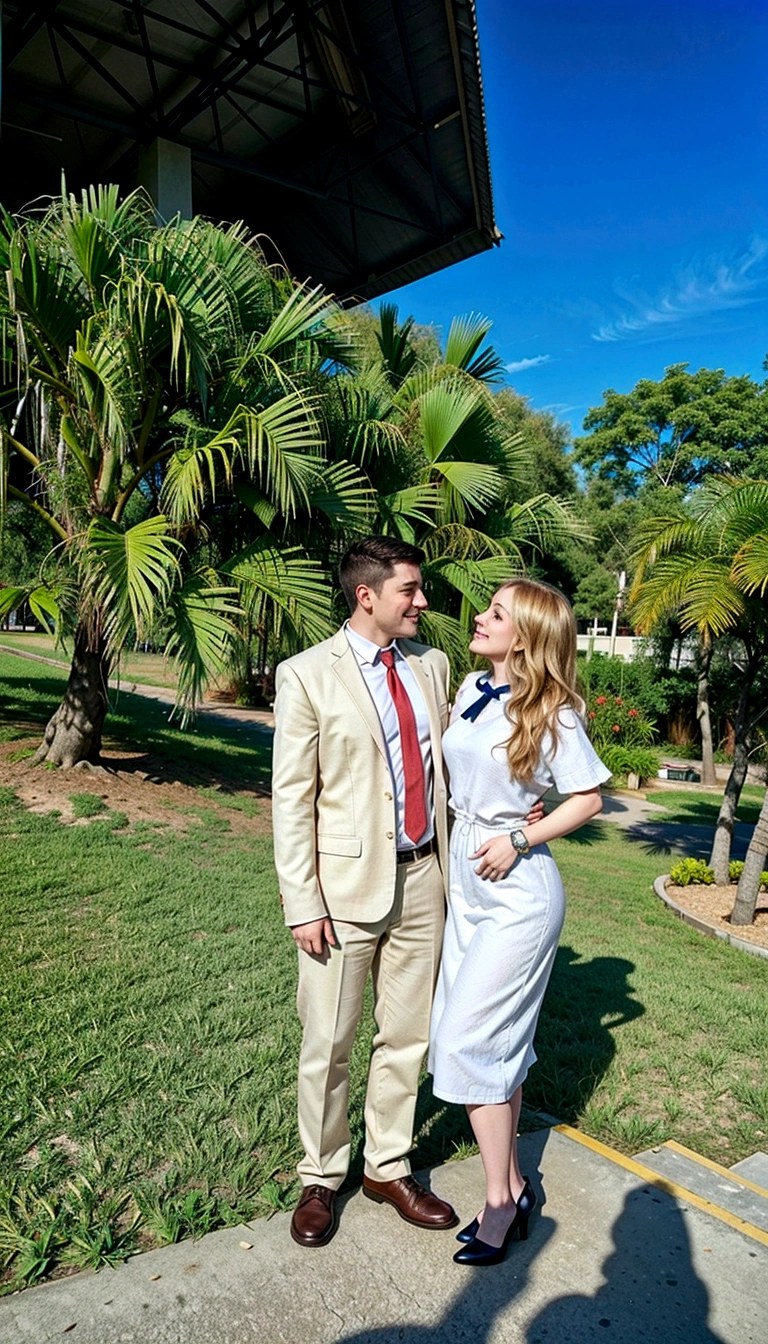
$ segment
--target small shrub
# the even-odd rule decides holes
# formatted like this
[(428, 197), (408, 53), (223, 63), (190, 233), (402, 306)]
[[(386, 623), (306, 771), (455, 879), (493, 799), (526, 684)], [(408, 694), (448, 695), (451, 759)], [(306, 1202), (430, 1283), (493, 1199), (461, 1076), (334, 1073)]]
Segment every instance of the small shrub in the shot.
[(631, 773), (638, 775), (641, 780), (655, 777), (658, 773), (659, 763), (658, 754), (651, 748), (639, 746), (626, 746), (619, 743), (609, 743), (603, 746), (594, 745), (601, 759), (614, 777), (624, 777)]
[[(740, 880), (744, 867), (744, 862), (739, 860), (731, 860), (729, 864), (729, 879), (732, 883), (736, 883)], [(768, 870), (761, 872), (760, 889), (768, 889)]]
[(693, 884), (710, 885), (714, 883), (714, 872), (704, 860), (691, 858), (683, 858), (670, 868), (670, 879), (676, 886), (685, 886)]

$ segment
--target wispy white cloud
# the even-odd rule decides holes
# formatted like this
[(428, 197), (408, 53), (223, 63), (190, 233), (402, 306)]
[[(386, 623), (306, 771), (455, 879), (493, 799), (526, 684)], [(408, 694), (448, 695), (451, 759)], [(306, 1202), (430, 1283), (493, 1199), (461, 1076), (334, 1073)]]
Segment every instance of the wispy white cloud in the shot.
[(552, 355), (544, 354), (526, 358), (511, 362), (506, 365), (506, 371), (510, 373), (515, 373), (537, 367), (550, 361)]
[(667, 326), (742, 307), (764, 297), (768, 283), (768, 239), (756, 237), (740, 255), (713, 254), (676, 272), (671, 283), (655, 295), (650, 295), (639, 287), (623, 284), (615, 285), (616, 293), (626, 306), (616, 317), (601, 324), (591, 335), (597, 342), (612, 342), (647, 336)]

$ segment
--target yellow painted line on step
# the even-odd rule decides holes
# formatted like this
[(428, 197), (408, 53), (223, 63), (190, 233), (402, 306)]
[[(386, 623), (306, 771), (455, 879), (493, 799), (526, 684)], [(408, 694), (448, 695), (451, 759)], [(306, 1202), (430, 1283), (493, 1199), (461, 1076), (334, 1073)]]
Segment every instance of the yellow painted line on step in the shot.
[(645, 1182), (677, 1199), (706, 1213), (763, 1245), (768, 1246), (768, 1232), (746, 1221), (740, 1217), (700, 1196), (629, 1157), (568, 1125), (562, 1124), (554, 1127), (555, 1131), (576, 1142), (637, 1176)]
[(763, 1197), (768, 1199), (768, 1189), (757, 1184), (720, 1164), (697, 1153), (674, 1140), (664, 1142), (663, 1147), (675, 1152), (701, 1165), (726, 1179), (732, 1184), (745, 1188)]

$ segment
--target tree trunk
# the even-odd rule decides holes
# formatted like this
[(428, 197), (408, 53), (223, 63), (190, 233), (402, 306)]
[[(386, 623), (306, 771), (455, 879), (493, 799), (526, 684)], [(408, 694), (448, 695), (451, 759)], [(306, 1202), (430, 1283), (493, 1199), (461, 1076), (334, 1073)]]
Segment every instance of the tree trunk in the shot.
[(741, 793), (746, 779), (749, 760), (749, 747), (748, 740), (736, 738), (733, 761), (717, 821), (709, 865), (713, 870), (716, 884), (720, 886), (729, 884), (729, 867), (731, 847), (736, 812)]
[(702, 640), (700, 652), (697, 693), (697, 705), (696, 712), (701, 735), (702, 761), (702, 782), (706, 785), (715, 785), (717, 781), (715, 771), (709, 696), (709, 673), (712, 655), (712, 645)]
[(736, 899), (731, 916), (731, 923), (735, 925), (746, 925), (752, 923), (761, 882), (761, 876), (768, 853), (768, 788), (745, 859), (744, 868), (738, 885)]
[(742, 680), (733, 733), (733, 762), (717, 821), (710, 861), (717, 885), (727, 885), (729, 881), (729, 861), (735, 818), (739, 800), (747, 775), (751, 734), (751, 725), (749, 719), (749, 700), (756, 669), (750, 661)]
[(105, 650), (103, 637), (90, 638), (86, 626), (80, 625), (76, 631), (74, 652), (68, 683), (62, 702), (46, 726), (43, 742), (31, 761), (33, 765), (44, 761), (69, 769), (84, 760), (96, 765), (100, 756), (103, 726), (108, 707), (108, 682), (110, 663)]

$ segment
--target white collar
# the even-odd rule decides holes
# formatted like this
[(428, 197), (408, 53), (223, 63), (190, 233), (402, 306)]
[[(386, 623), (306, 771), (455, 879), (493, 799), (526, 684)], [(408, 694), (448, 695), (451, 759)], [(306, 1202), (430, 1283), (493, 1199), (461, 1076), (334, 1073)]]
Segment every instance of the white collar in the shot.
[[(344, 629), (347, 639), (358, 658), (361, 662), (376, 665), (380, 660), (380, 655), (384, 650), (377, 644), (353, 629), (347, 620)], [(387, 647), (393, 650), (397, 660), (404, 657), (395, 640)]]

